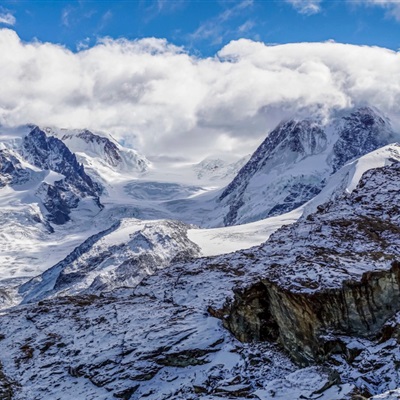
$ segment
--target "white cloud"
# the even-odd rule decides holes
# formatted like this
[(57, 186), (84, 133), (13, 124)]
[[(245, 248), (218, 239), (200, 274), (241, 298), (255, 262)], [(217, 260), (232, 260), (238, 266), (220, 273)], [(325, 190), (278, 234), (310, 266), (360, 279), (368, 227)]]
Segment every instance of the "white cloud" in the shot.
[(15, 25), (16, 21), (16, 19), (13, 14), (0, 8), (0, 24), (10, 25), (11, 26)]
[(71, 17), (71, 16), (75, 10), (73, 7), (69, 6), (63, 9), (61, 13), (61, 22), (65, 27), (69, 27), (71, 23), (70, 19)]
[(1, 77), (0, 106), (0, 124), (11, 125), (30, 123), (71, 128), (85, 128), (107, 131), (149, 155), (179, 156), (199, 158), (228, 149), (245, 154), (253, 150), (279, 120), (295, 115), (306, 115), (344, 108), (369, 102), (391, 116), (394, 123), (400, 128), (398, 109), (400, 102), (400, 54), (383, 48), (348, 45), (336, 43), (303, 43), (271, 46), (245, 39), (234, 41), (222, 48), (217, 57), (200, 59), (190, 55), (165, 40), (150, 38), (135, 41), (104, 39), (93, 47), (74, 53), (59, 45), (38, 42), (22, 43), (14, 31), (3, 28), (0, 32), (0, 63)]
[[(387, 11), (388, 16), (394, 17), (396, 20), (400, 21), (400, 0), (356, 0), (355, 2), (357, 3), (364, 4), (371, 6), (377, 6), (385, 8)], [(351, 1), (353, 2), (355, 1), (354, 0)]]
[(286, 2), (290, 4), (300, 13), (306, 15), (312, 15), (320, 12), (321, 10), (321, 4), (322, 0), (285, 0)]

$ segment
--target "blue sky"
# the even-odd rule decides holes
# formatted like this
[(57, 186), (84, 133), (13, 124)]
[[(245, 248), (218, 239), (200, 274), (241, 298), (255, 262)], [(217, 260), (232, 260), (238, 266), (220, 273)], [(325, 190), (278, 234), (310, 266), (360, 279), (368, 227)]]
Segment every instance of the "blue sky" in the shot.
[(1, 0), (0, 5), (0, 27), (10, 27), (16, 31), (21, 39), (28, 41), (35, 39), (62, 44), (74, 51), (85, 47), (94, 45), (99, 37), (126, 38), (131, 39), (149, 37), (165, 38), (176, 45), (183, 46), (192, 53), (204, 56), (212, 55), (232, 40), (240, 38), (247, 38), (268, 43), (283, 43), (332, 40), (344, 43), (375, 45), (396, 50), (400, 48), (400, 1), (370, 0), (349, 1), (345, 0), (242, 0), (237, 1), (187, 0), (136, 0), (98, 1), (82, 0), (78, 1), (16, 0)]

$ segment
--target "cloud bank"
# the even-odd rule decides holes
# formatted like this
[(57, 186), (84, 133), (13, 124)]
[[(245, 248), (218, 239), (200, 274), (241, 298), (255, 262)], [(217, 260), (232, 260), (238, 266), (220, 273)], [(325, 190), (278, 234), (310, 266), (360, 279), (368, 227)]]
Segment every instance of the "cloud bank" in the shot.
[(281, 119), (295, 115), (326, 114), (333, 110), (338, 110), (367, 103), (377, 107), (390, 116), (395, 126), (400, 129), (398, 110), (400, 102), (400, 53), (381, 48), (331, 43), (302, 43), (273, 46), (244, 39), (234, 41), (222, 48), (215, 57), (202, 59), (191, 55), (162, 39), (149, 38), (135, 41), (103, 39), (94, 47), (74, 53), (59, 45), (37, 42), (23, 43), (12, 29), (2, 29), (0, 33), (0, 124), (9, 126), (30, 123), (70, 128), (86, 128), (109, 132), (129, 145), (150, 156), (189, 157), (196, 161), (211, 153), (226, 151), (245, 154), (251, 151)]

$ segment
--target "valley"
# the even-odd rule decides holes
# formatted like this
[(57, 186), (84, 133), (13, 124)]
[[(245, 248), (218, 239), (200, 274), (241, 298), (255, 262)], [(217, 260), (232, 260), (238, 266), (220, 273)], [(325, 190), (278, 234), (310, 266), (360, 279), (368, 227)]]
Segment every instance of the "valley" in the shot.
[(330, 400), (374, 398), (392, 398), (400, 385), (399, 363), (400, 263), (400, 156), (399, 133), (393, 129), (389, 119), (373, 107), (362, 107), (335, 113), (329, 121), (311, 119), (282, 121), (250, 156), (224, 160), (216, 155), (194, 164), (152, 161), (134, 150), (124, 147), (109, 134), (33, 126), (0, 128), (0, 393), (3, 399), (75, 399), (74, 393), (84, 393), (85, 399), (256, 399), (263, 400), (299, 398)]

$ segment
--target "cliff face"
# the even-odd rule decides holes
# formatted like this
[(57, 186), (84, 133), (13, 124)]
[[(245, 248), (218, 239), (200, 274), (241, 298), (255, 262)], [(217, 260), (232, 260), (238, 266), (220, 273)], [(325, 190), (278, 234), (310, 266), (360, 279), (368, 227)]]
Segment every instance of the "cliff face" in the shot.
[(297, 363), (305, 365), (325, 360), (333, 353), (347, 351), (336, 339), (341, 335), (372, 339), (379, 334), (385, 322), (400, 310), (400, 234), (398, 201), (400, 180), (400, 163), (394, 165), (366, 172), (356, 189), (350, 194), (346, 194), (337, 200), (319, 207), (317, 212), (302, 219), (292, 226), (281, 228), (263, 245), (260, 273), (252, 282), (236, 290), (233, 299), (227, 302), (223, 310), (215, 311), (215, 315), (222, 317), (226, 327), (241, 341), (266, 340), (279, 342)]
[(240, 340), (246, 342), (254, 340), (263, 341), (278, 341), (289, 353), (296, 362), (302, 365), (306, 365), (325, 360), (330, 354), (344, 350), (332, 338), (336, 335), (347, 335), (370, 338), (376, 337), (387, 320), (400, 310), (400, 264), (394, 261), (389, 271), (372, 272), (363, 274), (361, 280), (344, 282), (341, 288), (311, 293), (296, 293), (284, 289), (267, 279), (261, 281), (242, 291), (237, 291), (224, 320), (224, 325)]

